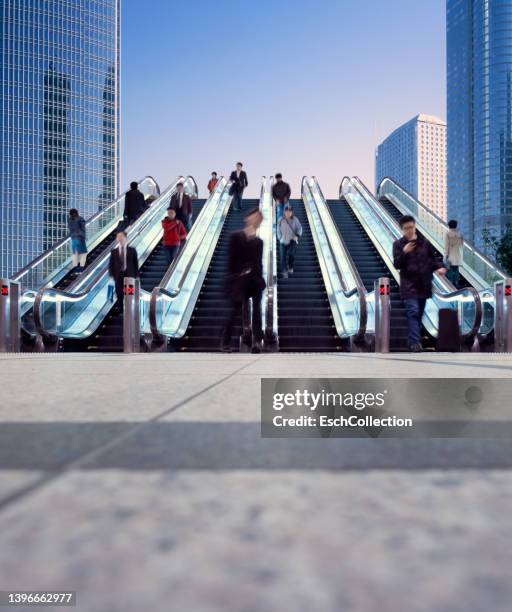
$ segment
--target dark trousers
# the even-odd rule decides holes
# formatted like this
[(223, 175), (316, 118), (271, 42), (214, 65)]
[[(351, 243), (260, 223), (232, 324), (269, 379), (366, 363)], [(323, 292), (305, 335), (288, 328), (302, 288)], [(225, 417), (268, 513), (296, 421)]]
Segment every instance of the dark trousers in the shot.
[(407, 299), (404, 299), (408, 324), (408, 343), (410, 349), (415, 345), (421, 344), (421, 339), (422, 319), (426, 303), (426, 298), (411, 298)]
[(236, 191), (233, 194), (232, 205), (234, 210), (242, 210), (242, 203), (243, 191), (240, 192)]
[(285, 272), (289, 269), (293, 269), (295, 257), (297, 246), (297, 242), (292, 241), (287, 245), (280, 243), (280, 258), (281, 272)]
[(458, 287), (460, 277), (459, 266), (457, 265), (450, 265), (447, 272), (447, 277), (450, 282), (456, 287)]
[(115, 288), (117, 299), (118, 306), (122, 309), (124, 308), (124, 282), (125, 274), (121, 273), (115, 280)]
[(179, 251), (180, 247), (180, 245), (174, 245), (170, 246), (164, 245), (164, 249), (166, 257), (167, 265), (170, 266)]
[[(240, 313), (242, 313), (242, 321), (246, 318), (249, 305), (249, 298), (243, 302), (230, 300), (230, 309), (224, 327), (222, 341), (223, 346), (229, 346), (231, 342), (232, 333), (235, 322)], [(252, 326), (253, 342), (263, 340), (261, 303), (262, 293), (261, 291), (256, 296), (252, 298)]]

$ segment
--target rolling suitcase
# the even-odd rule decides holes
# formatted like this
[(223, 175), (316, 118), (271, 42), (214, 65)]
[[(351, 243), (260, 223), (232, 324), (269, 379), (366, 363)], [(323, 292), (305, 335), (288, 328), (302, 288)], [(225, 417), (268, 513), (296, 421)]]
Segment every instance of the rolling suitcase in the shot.
[(458, 312), (454, 309), (439, 309), (438, 341), (437, 339), (437, 351), (442, 352), (460, 352), (461, 346), (461, 337), (458, 319)]

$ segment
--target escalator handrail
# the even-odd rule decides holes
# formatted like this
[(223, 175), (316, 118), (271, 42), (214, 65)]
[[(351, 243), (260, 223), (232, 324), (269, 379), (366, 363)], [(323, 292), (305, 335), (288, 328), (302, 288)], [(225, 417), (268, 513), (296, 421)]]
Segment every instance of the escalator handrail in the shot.
[[(387, 197), (386, 193), (382, 193), (382, 189), (385, 182), (387, 181), (391, 183), (417, 204), (418, 207), (423, 210), (431, 216), (441, 225), (447, 230), (449, 229), (447, 223), (433, 211), (431, 210), (412, 195), (398, 183), (390, 177), (386, 176), (381, 181), (377, 189), (377, 198)], [(499, 275), (503, 277), (503, 279), (509, 278), (509, 276), (497, 263), (490, 260), (487, 255), (486, 255), (475, 246), (466, 242), (465, 240), (465, 246), (476, 254), (487, 264), (496, 270)]]
[[(433, 293), (443, 300), (448, 301), (470, 294), (475, 304), (475, 314), (471, 328), (466, 334), (462, 334), (462, 337), (465, 341), (475, 339), (481, 324), (483, 313), (481, 298), (477, 290), (472, 287), (468, 287), (454, 291), (442, 292), (436, 287), (432, 286)], [(351, 183), (370, 206), (375, 214), (380, 220), (382, 225), (389, 235), (395, 240), (397, 239), (388, 226), (388, 223), (396, 224), (396, 221), (380, 206), (378, 206), (372, 195), (366, 187), (357, 176), (350, 178), (345, 176), (340, 185), (340, 194), (341, 192), (341, 186), (346, 179)], [(369, 199), (364, 196), (362, 191), (365, 191), (369, 197)]]
[[(70, 240), (71, 235), (68, 233), (50, 247), (27, 264), (14, 275), (11, 280), (18, 281), (33, 268), (39, 263), (48, 257), (59, 248), (63, 246), (66, 242)], [(88, 225), (104, 214), (113, 207), (117, 205), (121, 198), (125, 198), (126, 192), (121, 194), (112, 202), (106, 207), (98, 211), (86, 221), (86, 230)], [(147, 175), (139, 183), (139, 184), (148, 179), (153, 181), (157, 194), (157, 198), (160, 194), (160, 187), (153, 177)]]
[[(172, 291), (165, 289), (164, 285), (170, 280), (182, 257), (186, 249), (181, 249), (178, 255), (172, 263), (159, 285), (154, 288), (151, 292), (148, 316), (151, 332), (154, 339), (161, 339), (162, 335), (158, 329), (158, 325), (156, 315), (157, 302), (160, 295), (164, 295), (169, 298), (174, 299), (179, 296), (183, 288), (185, 281), (199, 251), (201, 245), (199, 242), (180, 278), (176, 289)], [(232, 185), (232, 181), (227, 181), (220, 194), (219, 199), (221, 203), (224, 194), (230, 190)], [(220, 177), (219, 183), (225, 177)], [(207, 205), (205, 204), (204, 211)], [(215, 192), (210, 195), (213, 196)]]
[[(338, 236), (346, 255), (348, 255), (347, 259), (351, 267), (353, 275), (356, 280), (356, 286), (351, 289), (346, 288), (345, 281), (331, 243), (330, 235), (326, 230), (321, 214), (319, 218), (322, 224), (332, 258), (340, 281), (340, 285), (343, 287), (342, 292), (345, 298), (349, 299), (356, 295), (358, 296), (359, 306), (359, 320), (358, 329), (354, 336), (357, 340), (365, 337), (368, 319), (367, 300), (366, 301), (367, 292), (360, 278), (354, 263), (348, 252), (348, 251), (339, 231)], [(301, 191), (303, 194), (306, 185), (313, 200), (316, 201), (308, 181), (308, 177), (304, 176), (302, 180)], [(321, 196), (324, 202), (327, 212), (332, 216), (325, 202), (325, 199), (315, 176), (311, 176), (312, 179), (318, 187)], [(336, 227), (336, 225), (333, 220), (333, 226)]]
[[(34, 300), (33, 313), (35, 326), (38, 334), (45, 338), (54, 338), (53, 334), (46, 331), (41, 314), (41, 305), (47, 291), (52, 290), (58, 295), (71, 302), (78, 301), (83, 298), (102, 280), (105, 270), (101, 270), (99, 274), (94, 270), (91, 269), (91, 274), (90, 279), (86, 286), (78, 292), (72, 291), (72, 287), (76, 284), (76, 281), (66, 290), (59, 289), (46, 285), (38, 290)], [(151, 223), (156, 213), (153, 206), (145, 212), (150, 215), (148, 219), (145, 214), (140, 217), (130, 226), (126, 230), (129, 235), (128, 244), (135, 238), (141, 234)], [(110, 257), (110, 253), (116, 248), (117, 242), (114, 240), (96, 259), (91, 265), (97, 264), (97, 267), (105, 262)], [(181, 182), (185, 183), (193, 177), (187, 177), (183, 180), (181, 174), (167, 190), (160, 194), (160, 197), (172, 196), (176, 189), (177, 184)], [(197, 195), (197, 186), (193, 180), (194, 190), (193, 194)]]
[[(274, 181), (274, 176), (269, 177), (270, 189), (271, 211), (270, 228), (271, 226), (271, 239), (269, 242), (269, 249), (267, 261), (267, 269), (266, 290), (267, 298), (265, 324), (265, 337), (270, 339), (273, 335), (274, 321), (274, 305), (276, 280), (274, 274), (274, 244), (275, 240), (274, 229), (274, 222), (276, 211), (275, 206), (275, 202), (272, 195), (272, 189)], [(262, 182), (260, 194), (260, 211), (265, 191), (266, 177), (262, 177)]]

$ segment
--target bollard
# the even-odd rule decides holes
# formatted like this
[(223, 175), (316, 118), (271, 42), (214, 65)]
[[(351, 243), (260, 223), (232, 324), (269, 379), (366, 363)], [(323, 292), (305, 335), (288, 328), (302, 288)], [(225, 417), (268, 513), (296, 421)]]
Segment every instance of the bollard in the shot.
[(386, 277), (381, 277), (375, 281), (374, 287), (375, 291), (375, 352), (382, 353), (389, 353), (390, 337), (390, 280)]
[(19, 306), (20, 288), (19, 283), (5, 279), (0, 279), (0, 352), (19, 352), (20, 348), (20, 311)]
[(140, 352), (140, 281), (138, 278), (126, 277), (124, 280), (124, 287), (123, 291), (124, 295), (123, 332), (123, 349), (125, 353), (136, 353)]
[(500, 353), (507, 352), (512, 352), (512, 277), (505, 280), (500, 280), (495, 283), (495, 310), (494, 323), (495, 345), (495, 351)]

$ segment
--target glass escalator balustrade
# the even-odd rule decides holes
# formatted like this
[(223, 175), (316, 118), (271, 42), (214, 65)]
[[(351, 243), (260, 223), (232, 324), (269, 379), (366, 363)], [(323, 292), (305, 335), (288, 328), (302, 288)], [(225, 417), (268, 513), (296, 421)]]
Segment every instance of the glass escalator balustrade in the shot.
[[(402, 236), (398, 226), (382, 209), (378, 203), (359, 180), (355, 178), (344, 178), (339, 193), (347, 200), (358, 217), (365, 227), (396, 281), (399, 282), (399, 273), (394, 267), (392, 257), (393, 242)], [(471, 288), (464, 289), (454, 295), (454, 287), (444, 278), (434, 273), (433, 285), (434, 289), (433, 297), (427, 301), (423, 323), (430, 336), (437, 337), (439, 313), (439, 308), (452, 308), (458, 311), (463, 337), (473, 338), (480, 326), (481, 308), (481, 303), (477, 292)]]
[[(94, 332), (112, 306), (112, 300), (116, 299), (109, 287), (108, 265), (111, 251), (118, 244), (112, 244), (85, 272), (74, 287), (74, 293), (52, 288), (47, 288), (40, 291), (35, 303), (36, 321), (39, 333), (66, 338), (86, 338)], [(195, 197), (197, 193), (197, 186), (190, 176), (184, 180), (180, 177), (154, 202), (150, 209), (127, 229), (128, 244), (137, 250), (140, 268), (162, 237), (161, 220), (165, 215), (169, 203), (178, 182), (183, 182), (185, 191)]]
[(141, 317), (141, 331), (151, 331), (155, 337), (181, 338), (186, 332), (195, 303), (203, 282), (221, 230), (229, 209), (232, 197), (229, 193), (230, 184), (222, 177), (193, 227), (189, 235), (185, 246), (176, 264), (170, 271), (170, 276), (164, 278), (160, 286), (154, 289), (152, 293), (142, 298), (146, 302), (145, 313), (151, 310), (154, 314), (150, 317)]
[(273, 338), (277, 338), (278, 332), (278, 321), (277, 300), (275, 295), (277, 271), (276, 217), (274, 203), (272, 195), (273, 177), (269, 179), (262, 177), (262, 184), (260, 196), (260, 209), (263, 216), (263, 220), (258, 232), (259, 237), (263, 240), (263, 276), (266, 281), (267, 286), (262, 297), (262, 312), (263, 328), (266, 332), (267, 337), (271, 334)]

